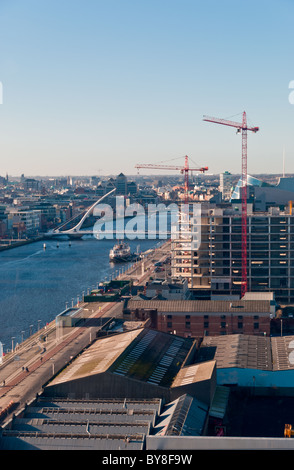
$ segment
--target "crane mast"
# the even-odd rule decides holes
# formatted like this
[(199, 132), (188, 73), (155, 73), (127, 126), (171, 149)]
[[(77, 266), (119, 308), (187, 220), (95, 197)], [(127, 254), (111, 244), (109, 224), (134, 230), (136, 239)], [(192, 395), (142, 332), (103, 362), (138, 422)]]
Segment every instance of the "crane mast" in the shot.
[(242, 233), (241, 237), (242, 257), (242, 275), (241, 294), (242, 298), (245, 293), (246, 293), (248, 288), (247, 271), (247, 129), (246, 114), (244, 111), (243, 115), (242, 128), (242, 192), (241, 196), (242, 206), (242, 218), (241, 229)]
[(248, 289), (247, 272), (247, 131), (249, 130), (255, 133), (260, 129), (257, 127), (247, 127), (247, 118), (246, 113), (244, 110), (242, 119), (242, 123), (212, 117), (204, 116), (202, 120), (232, 127), (237, 128), (237, 133), (242, 132), (242, 190), (241, 198), (242, 204), (242, 227), (241, 231), (242, 261), (241, 294), (242, 298)]

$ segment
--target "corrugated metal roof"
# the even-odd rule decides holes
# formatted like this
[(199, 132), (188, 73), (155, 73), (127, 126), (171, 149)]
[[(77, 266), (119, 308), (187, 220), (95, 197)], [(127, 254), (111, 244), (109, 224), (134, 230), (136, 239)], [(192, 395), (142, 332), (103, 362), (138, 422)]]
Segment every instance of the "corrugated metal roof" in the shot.
[(103, 372), (107, 370), (125, 350), (142, 332), (145, 328), (139, 328), (139, 329), (126, 332), (119, 335), (108, 336), (105, 338), (101, 338), (84, 351), (82, 355), (80, 356), (52, 381), (51, 384), (60, 383)]
[[(52, 450), (102, 450), (106, 451), (115, 450), (143, 450), (145, 446), (146, 435), (157, 434), (189, 436), (201, 436), (205, 425), (208, 411), (208, 406), (195, 398), (185, 394), (174, 401), (166, 404), (162, 413), (161, 406), (161, 399), (157, 398), (152, 399), (98, 400), (70, 400), (54, 398), (50, 400), (45, 397), (40, 396), (29, 406), (24, 411), (23, 417), (15, 417), (10, 427), (3, 430), (0, 440), (0, 450), (20, 450), (29, 449)], [(126, 418), (125, 422), (121, 422), (123, 414)], [(105, 420), (106, 412), (111, 419)], [(91, 409), (91, 414), (84, 412)], [(67, 413), (63, 413), (66, 409)]]
[(128, 399), (120, 400), (68, 400), (55, 398), (51, 399), (39, 397), (36, 401), (25, 409), (22, 417), (15, 417), (11, 427), (3, 430), (0, 442), (0, 449), (4, 450), (8, 449), (17, 450), (32, 448), (45, 450), (54, 449), (133, 450), (140, 450), (144, 448), (145, 439), (161, 410), (161, 399), (139, 400)]
[(146, 382), (152, 385), (159, 385), (165, 387), (170, 386), (186, 357), (194, 341), (192, 338), (186, 338), (157, 331), (146, 328), (142, 328), (110, 337), (98, 339), (95, 343), (88, 348), (77, 358), (49, 384), (49, 387), (64, 383), (68, 383), (74, 380), (90, 376), (97, 375), (106, 371), (115, 375), (127, 377), (134, 380), (138, 380)]
[(294, 369), (294, 336), (286, 336), (270, 337), (250, 335), (237, 335), (212, 336), (204, 337), (203, 341), (197, 355), (197, 361), (202, 362), (215, 359), (217, 363), (217, 368), (222, 368), (235, 367), (277, 371), (282, 370), (290, 370)]
[(294, 369), (294, 336), (284, 336), (279, 337), (271, 337), (272, 350), (273, 370), (281, 370)]
[(196, 360), (203, 361), (208, 359), (210, 347), (217, 364), (217, 368), (226, 368), (231, 367), (250, 368), (266, 370), (272, 370), (271, 339), (268, 337), (252, 335), (227, 335), (216, 337), (210, 336), (204, 338)]
[(270, 301), (266, 300), (252, 300), (244, 301), (246, 300), (235, 301), (213, 300), (138, 300), (130, 299), (127, 305), (127, 309), (133, 310), (138, 309), (156, 309), (161, 312), (173, 312), (218, 313), (234, 313), (238, 314), (251, 313), (262, 313), (269, 314), (271, 310)]

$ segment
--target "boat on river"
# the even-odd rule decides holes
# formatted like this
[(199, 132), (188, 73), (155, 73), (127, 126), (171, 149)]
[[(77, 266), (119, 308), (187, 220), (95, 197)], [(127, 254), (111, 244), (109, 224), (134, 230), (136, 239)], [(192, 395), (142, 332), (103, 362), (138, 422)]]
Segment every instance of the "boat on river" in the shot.
[(122, 241), (120, 242), (119, 242), (110, 250), (109, 257), (110, 262), (116, 263), (123, 262), (131, 261), (138, 257), (137, 256), (137, 255), (131, 252), (131, 249), (128, 243)]

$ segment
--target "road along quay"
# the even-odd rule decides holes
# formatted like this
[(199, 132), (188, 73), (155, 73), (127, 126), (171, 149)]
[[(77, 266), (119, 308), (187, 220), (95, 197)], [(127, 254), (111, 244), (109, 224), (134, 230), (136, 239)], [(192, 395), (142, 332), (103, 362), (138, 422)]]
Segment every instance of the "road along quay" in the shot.
[[(42, 392), (44, 386), (79, 354), (95, 340), (98, 331), (109, 322), (122, 315), (123, 302), (112, 302), (86, 303), (82, 302), (77, 306), (83, 311), (84, 321), (81, 326), (77, 326), (60, 331), (55, 320), (47, 325), (18, 346), (17, 350), (6, 355), (0, 367), (0, 427), (10, 420), (13, 414), (18, 412), (34, 399)], [(134, 285), (144, 285), (149, 277), (153, 275), (155, 262), (163, 259), (170, 254), (170, 241), (160, 247), (147, 253), (143, 259), (117, 278), (122, 279), (128, 279), (133, 281)]]
[[(21, 409), (28, 403), (35, 398), (37, 394), (42, 392), (43, 386), (57, 374), (79, 354), (82, 350), (90, 345), (93, 340), (95, 340), (97, 331), (121, 314), (123, 304), (121, 303), (106, 303), (100, 304), (93, 309), (93, 304), (90, 309), (88, 304), (79, 305), (79, 308), (83, 308), (91, 313), (82, 326), (73, 328), (69, 332), (64, 335), (60, 335), (53, 323), (49, 325), (48, 330), (39, 331), (37, 337), (31, 337), (29, 342), (24, 344), (14, 353), (5, 359), (0, 368), (0, 425), (3, 425), (11, 415)], [(45, 331), (48, 336), (45, 347), (41, 345), (39, 338)], [(93, 326), (93, 319), (101, 318), (97, 326)]]

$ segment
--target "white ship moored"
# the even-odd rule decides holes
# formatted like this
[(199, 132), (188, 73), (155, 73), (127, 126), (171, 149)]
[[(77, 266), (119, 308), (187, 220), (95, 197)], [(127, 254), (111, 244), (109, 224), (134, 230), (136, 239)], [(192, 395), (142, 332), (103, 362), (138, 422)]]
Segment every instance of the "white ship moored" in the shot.
[(111, 262), (121, 262), (130, 260), (133, 256), (131, 252), (130, 246), (127, 243), (123, 242), (119, 242), (111, 249), (109, 254), (109, 258)]

